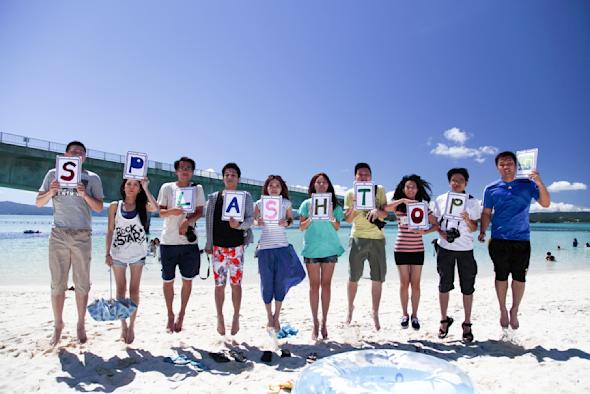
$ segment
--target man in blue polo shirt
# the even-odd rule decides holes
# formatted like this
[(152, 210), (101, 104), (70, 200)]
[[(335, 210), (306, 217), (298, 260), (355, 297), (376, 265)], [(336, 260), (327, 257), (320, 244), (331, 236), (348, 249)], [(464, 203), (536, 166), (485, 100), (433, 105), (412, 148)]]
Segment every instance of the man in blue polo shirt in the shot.
[[(509, 324), (512, 329), (519, 329), (518, 310), (525, 288), (525, 279), (529, 264), (530, 254), (530, 240), (529, 211), (531, 200), (535, 198), (542, 207), (550, 207), (550, 196), (537, 171), (533, 171), (527, 179), (516, 178), (516, 156), (513, 152), (508, 151), (497, 154), (495, 161), (501, 179), (487, 186), (484, 191), (484, 199), (480, 230), (479, 241), (484, 243), (485, 233), (491, 220), (492, 226), (492, 233), (489, 245), (489, 253), (494, 265), (495, 275), (495, 286), (500, 308), (500, 325), (506, 329)], [(512, 306), (509, 313), (506, 307), (506, 298), (508, 287), (508, 277), (512, 274)]]

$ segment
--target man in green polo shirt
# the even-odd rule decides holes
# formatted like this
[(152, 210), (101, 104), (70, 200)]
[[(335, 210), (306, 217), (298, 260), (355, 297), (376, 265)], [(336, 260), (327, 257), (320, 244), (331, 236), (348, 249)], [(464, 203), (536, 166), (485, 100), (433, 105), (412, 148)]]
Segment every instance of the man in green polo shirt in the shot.
[[(348, 312), (347, 321), (348, 325), (352, 320), (353, 309), (359, 281), (362, 275), (365, 260), (369, 260), (370, 274), (372, 285), (372, 314), (376, 330), (380, 330), (380, 326), (378, 313), (382, 290), (382, 285), (385, 280), (386, 270), (385, 235), (382, 226), (376, 225), (388, 215), (383, 209), (387, 202), (385, 191), (383, 187), (378, 184), (375, 191), (375, 209), (368, 211), (355, 210), (354, 189), (348, 190), (345, 197), (345, 220), (352, 224), (350, 243), (349, 266), (349, 280), (347, 289), (348, 299)], [(356, 163), (355, 168), (355, 182), (370, 182), (372, 178), (371, 167), (366, 163)]]

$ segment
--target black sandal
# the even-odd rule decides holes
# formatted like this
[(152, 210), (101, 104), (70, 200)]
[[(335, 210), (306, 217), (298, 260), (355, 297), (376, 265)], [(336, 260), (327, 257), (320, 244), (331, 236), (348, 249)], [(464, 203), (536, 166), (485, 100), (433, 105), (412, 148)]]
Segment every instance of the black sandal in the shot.
[(446, 329), (444, 330), (441, 328), (439, 328), (438, 338), (441, 339), (443, 339), (447, 337), (449, 330), (450, 326), (453, 324), (454, 320), (452, 317), (447, 316), (446, 319), (440, 321), (441, 324), (447, 324)]
[(471, 328), (472, 327), (472, 323), (464, 323), (466, 322), (462, 323), (462, 328), (465, 329), (465, 327), (469, 327), (469, 332), (464, 332), (462, 335), (463, 340), (468, 343), (469, 343), (473, 342), (474, 338)]

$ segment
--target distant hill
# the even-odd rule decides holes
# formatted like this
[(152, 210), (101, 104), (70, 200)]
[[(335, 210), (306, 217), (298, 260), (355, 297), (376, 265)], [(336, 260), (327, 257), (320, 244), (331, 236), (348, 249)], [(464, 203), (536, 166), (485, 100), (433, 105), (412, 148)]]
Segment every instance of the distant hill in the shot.
[(546, 212), (544, 213), (539, 212), (535, 213), (530, 213), (530, 221), (533, 223), (590, 223), (590, 212)]
[[(39, 208), (34, 205), (23, 204), (7, 201), (2, 201), (0, 204), (0, 215), (52, 215), (53, 211), (51, 207), (43, 207)], [(106, 210), (102, 210), (104, 211), (99, 214), (92, 212), (93, 216), (106, 216)]]

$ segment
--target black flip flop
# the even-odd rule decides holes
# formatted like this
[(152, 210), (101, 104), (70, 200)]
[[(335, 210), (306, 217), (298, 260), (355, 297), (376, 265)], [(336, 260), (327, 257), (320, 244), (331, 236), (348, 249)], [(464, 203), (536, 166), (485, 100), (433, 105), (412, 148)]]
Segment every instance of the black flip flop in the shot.
[(232, 349), (232, 350), (229, 351), (229, 355), (234, 359), (234, 361), (242, 363), (246, 362), (247, 359), (245, 355), (241, 351)]
[(281, 352), (281, 356), (279, 357), (284, 358), (291, 357), (291, 352), (287, 349), (282, 349)]
[(446, 330), (441, 329), (443, 328), (439, 328), (438, 338), (441, 339), (443, 339), (447, 337), (449, 330), (450, 326), (453, 324), (454, 320), (452, 317), (447, 316), (446, 319), (440, 321), (441, 324), (447, 324), (446, 329)]
[(215, 362), (222, 363), (226, 363), (230, 361), (230, 360), (224, 353), (220, 353), (210, 352), (208, 354)]
[(473, 342), (474, 338), (473, 334), (471, 329), (472, 323), (464, 323), (466, 322), (462, 323), (462, 328), (469, 327), (469, 332), (465, 333), (462, 334), (462, 337), (465, 342), (469, 343)]
[(272, 352), (270, 351), (263, 351), (263, 353), (261, 357), (261, 361), (266, 363), (270, 363), (272, 360)]
[(307, 355), (306, 360), (307, 363), (312, 363), (316, 361), (317, 361), (317, 353), (313, 352), (312, 352)]

